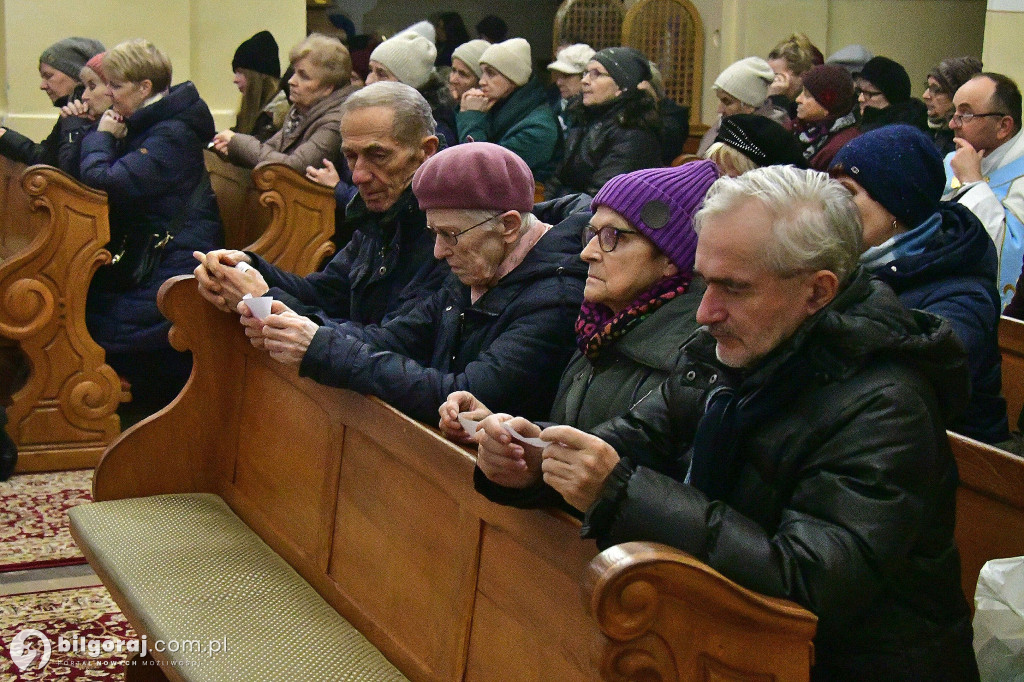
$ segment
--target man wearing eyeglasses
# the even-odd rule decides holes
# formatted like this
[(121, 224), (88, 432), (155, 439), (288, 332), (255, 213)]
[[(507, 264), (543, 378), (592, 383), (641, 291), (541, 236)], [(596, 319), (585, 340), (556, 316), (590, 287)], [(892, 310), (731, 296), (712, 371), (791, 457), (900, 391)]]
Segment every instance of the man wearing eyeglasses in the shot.
[(574, 325), (582, 298), (588, 266), (580, 259), (580, 235), (591, 214), (576, 209), (589, 205), (589, 197), (577, 196), (543, 209), (565, 219), (552, 225), (533, 215), (534, 177), (520, 156), (496, 144), (472, 141), (445, 150), (428, 159), (416, 172), (412, 188), (427, 218), (427, 230), (434, 242), (433, 256), (448, 263), (451, 273), (437, 292), (382, 325), (361, 325), (303, 318), (275, 300), (271, 314), (261, 321), (252, 317), (242, 302), (242, 321), (254, 346), (266, 349), (277, 361), (298, 366), (299, 372), (319, 382), (378, 396), (417, 420), (435, 423), (438, 408), (452, 391), (470, 391), (495, 408), (540, 420), (550, 410), (561, 374), (574, 349)]
[(1024, 138), (1021, 134), (1021, 94), (1015, 82), (1002, 74), (980, 72), (956, 90), (953, 100), (955, 111), (948, 125), (954, 132), (956, 151), (946, 156), (947, 184), (943, 199), (960, 203), (969, 208), (983, 224), (995, 243), (1000, 259), (997, 283), (1004, 307), (1012, 299), (1024, 258), (1024, 182), (1020, 181), (1024, 173)]
[(429, 103), (413, 88), (402, 83), (380, 82), (352, 94), (345, 104), (341, 122), (342, 149), (358, 191), (346, 208), (344, 229), (353, 230), (350, 242), (320, 271), (303, 278), (278, 268), (251, 252), (224, 250), (194, 254), (201, 264), (194, 269), (201, 294), (219, 308), (233, 313), (245, 293), (254, 296), (270, 295), (300, 313), (375, 325), (396, 314), (403, 307), (433, 293), (447, 275), (447, 265), (432, 258), (433, 241), (424, 230), (426, 216), (418, 206), (410, 183), (418, 167), (436, 152), (439, 144)]

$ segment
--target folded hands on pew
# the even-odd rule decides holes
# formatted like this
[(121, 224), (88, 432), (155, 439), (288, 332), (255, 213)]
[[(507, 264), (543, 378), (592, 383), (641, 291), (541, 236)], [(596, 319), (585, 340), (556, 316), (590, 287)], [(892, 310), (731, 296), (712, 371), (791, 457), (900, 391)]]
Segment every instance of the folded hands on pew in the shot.
[(253, 315), (244, 301), (239, 303), (237, 308), (246, 335), (254, 347), (268, 351), (271, 358), (283, 364), (299, 366), (319, 326), (309, 318), (299, 315), (279, 301), (274, 301), (271, 306), (271, 313), (261, 321)]
[(240, 263), (251, 264), (251, 260), (245, 253), (235, 250), (217, 250), (204, 254), (198, 251), (192, 254), (200, 263), (193, 271), (197, 281), (200, 294), (217, 308), (226, 312), (237, 312), (239, 303), (246, 294), (256, 297), (264, 295), (270, 288), (261, 274), (254, 268), (237, 268)]

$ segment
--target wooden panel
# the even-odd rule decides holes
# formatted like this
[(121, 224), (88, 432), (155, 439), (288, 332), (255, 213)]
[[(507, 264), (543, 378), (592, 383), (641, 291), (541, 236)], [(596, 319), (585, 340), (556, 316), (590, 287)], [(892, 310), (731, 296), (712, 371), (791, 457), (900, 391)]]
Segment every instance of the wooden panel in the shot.
[(596, 50), (620, 45), (621, 33), (624, 12), (621, 0), (565, 0), (560, 6), (555, 16), (552, 54), (556, 54), (560, 44), (567, 40), (586, 43)]
[[(469, 625), (470, 604), (476, 576), (479, 521), (463, 512), (459, 502), (443, 489), (366, 436), (350, 429), (342, 458), (341, 482), (329, 575), (364, 618), (353, 620), (361, 630), (370, 627), (393, 642), (393, 649), (401, 649), (414, 669), (428, 679), (460, 679), (463, 651)], [(471, 477), (471, 464), (462, 474)]]
[(40, 220), (44, 225), (24, 248), (0, 263), (0, 337), (18, 344), (31, 369), (27, 383), (12, 396), (7, 431), (19, 448), (18, 471), (31, 471), (92, 466), (119, 431), (119, 420), (115, 411), (121, 397), (120, 384), (115, 372), (105, 364), (104, 351), (90, 338), (85, 322), (85, 303), (89, 284), (97, 269), (111, 258), (105, 247), (110, 238), (106, 194), (88, 188), (57, 169), (47, 166), (33, 166), (25, 171), (20, 186), (28, 199), (27, 216), (10, 218), (28, 224)]
[(271, 209), (272, 217), (261, 237), (244, 249), (254, 252), (281, 269), (303, 276), (316, 271), (321, 263), (335, 252), (335, 246), (331, 240), (335, 227), (335, 197), (332, 189), (306, 179), (304, 175), (283, 164), (271, 163), (258, 166), (252, 173), (253, 182), (261, 193), (260, 204)]
[(30, 218), (29, 199), (21, 184), (21, 179), (26, 166), (0, 155), (0, 262), (25, 249), (43, 226), (42, 221)]
[[(493, 679), (495, 669), (505, 671), (504, 679), (541, 682), (549, 680), (590, 680), (594, 678), (600, 642), (599, 634), (580, 596), (579, 585), (590, 559), (596, 554), (596, 545), (578, 539), (578, 525), (568, 523), (551, 525), (551, 529), (559, 532), (554, 540), (561, 551), (557, 556), (544, 556), (536, 551), (539, 538), (524, 538), (512, 529), (489, 525), (484, 529), (476, 604), (474, 609), (466, 679), (486, 682)], [(521, 579), (524, 574), (532, 576), (528, 582)], [(537, 523), (534, 528), (543, 528), (545, 524)]]
[(948, 432), (951, 447), (956, 458), (960, 480), (957, 496), (956, 539), (960, 553), (963, 591), (972, 605), (979, 572), (985, 562), (992, 559), (1024, 555), (1024, 459), (996, 448), (952, 432)]
[(1002, 364), (1002, 393), (1007, 403), (1007, 413), (1011, 430), (1016, 430), (1024, 405), (1024, 322), (1013, 318), (1002, 316), (999, 322), (998, 333)]
[(663, 77), (666, 95), (679, 104), (689, 106), (691, 127), (700, 122), (704, 47), (703, 23), (695, 7), (687, 0), (639, 0), (627, 11), (623, 24), (621, 44), (636, 48), (658, 65)]
[(271, 219), (271, 210), (260, 203), (259, 190), (254, 186), (251, 175), (251, 170), (237, 166), (227, 161), (211, 150), (205, 150), (204, 159), (217, 200), (225, 236), (225, 247), (232, 249), (242, 249), (254, 242), (262, 235)]

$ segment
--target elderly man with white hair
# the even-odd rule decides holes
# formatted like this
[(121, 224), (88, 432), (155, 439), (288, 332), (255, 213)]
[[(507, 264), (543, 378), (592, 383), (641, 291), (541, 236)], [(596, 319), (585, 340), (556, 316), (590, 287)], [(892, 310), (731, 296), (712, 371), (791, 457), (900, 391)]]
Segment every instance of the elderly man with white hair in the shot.
[(957, 471), (944, 429), (966, 405), (968, 389), (967, 359), (948, 322), (930, 314), (905, 309), (891, 289), (858, 267), (862, 230), (853, 200), (839, 183), (818, 172), (774, 165), (716, 181), (696, 217), (695, 271), (708, 285), (695, 318), (704, 327), (690, 339), (672, 377), (624, 416), (585, 432), (563, 425), (540, 430), (520, 419), (509, 423), (521, 433), (549, 441), (543, 452), (514, 443), (497, 422), (485, 425), (479, 449), (510, 453), (504, 487), (550, 486), (585, 516), (582, 533), (604, 547), (627, 541), (658, 541), (687, 551), (736, 582), (765, 594), (794, 600), (819, 616), (812, 680), (977, 680), (969, 609), (960, 586), (960, 564), (953, 536)]
[(246, 330), (255, 346), (266, 349), (275, 360), (298, 366), (299, 372), (320, 382), (378, 396), (418, 420), (435, 422), (438, 407), (452, 391), (467, 390), (499, 409), (540, 418), (550, 410), (560, 376), (574, 349), (574, 322), (581, 302), (587, 268), (579, 256), (581, 233), (590, 213), (573, 211), (590, 199), (565, 201), (563, 215), (570, 215), (553, 226), (532, 215), (534, 179), (524, 160), (501, 146), (483, 142), (462, 144), (437, 153), (417, 170), (412, 186), (434, 238), (434, 257), (447, 261), (452, 273), (436, 293), (381, 326), (312, 321), (276, 302), (265, 320), (254, 319), (244, 301), (239, 307)]

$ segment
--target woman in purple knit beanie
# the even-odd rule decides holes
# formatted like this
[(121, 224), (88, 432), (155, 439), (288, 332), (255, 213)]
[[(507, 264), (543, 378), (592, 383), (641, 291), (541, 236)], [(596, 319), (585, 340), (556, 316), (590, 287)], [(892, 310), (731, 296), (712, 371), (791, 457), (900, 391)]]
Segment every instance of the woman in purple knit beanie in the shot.
[[(691, 221), (719, 173), (713, 161), (701, 160), (675, 167), (640, 170), (611, 178), (590, 204), (593, 214), (584, 234), (581, 258), (590, 265), (583, 302), (576, 326), (578, 349), (562, 376), (550, 417), (555, 422), (586, 430), (626, 412), (669, 375), (687, 338), (696, 330), (695, 313), (704, 290), (692, 281), (697, 236)], [(456, 391), (440, 409), (442, 432), (456, 442), (480, 442), (476, 488), (495, 501), (520, 506), (541, 506), (560, 503), (559, 495), (541, 482), (539, 451), (509, 438), (504, 422), (526, 437), (539, 435), (540, 427), (522, 418), (492, 413), (471, 394)], [(472, 434), (462, 428), (458, 415), (483, 421)]]

